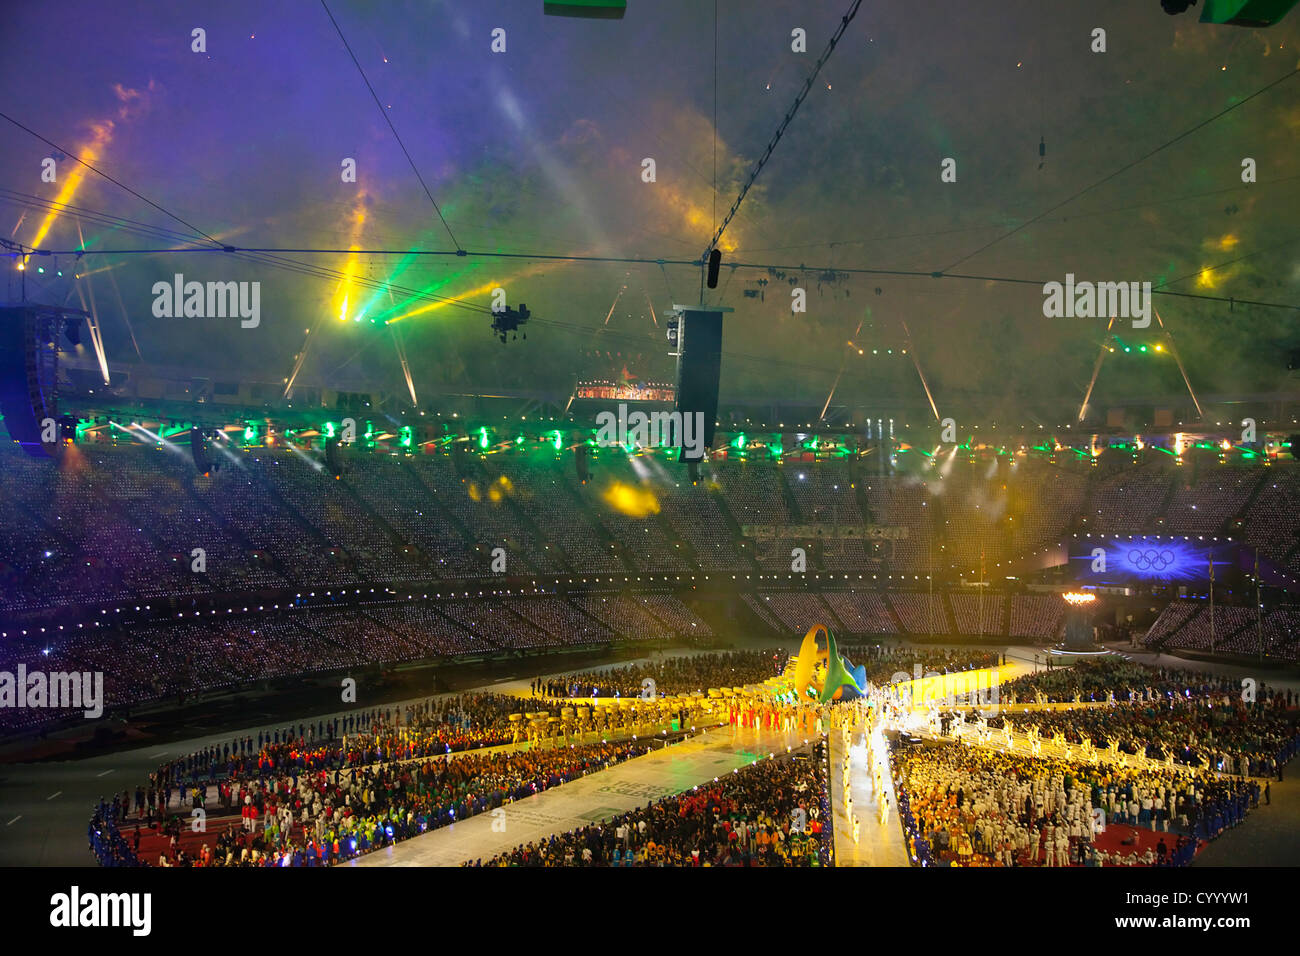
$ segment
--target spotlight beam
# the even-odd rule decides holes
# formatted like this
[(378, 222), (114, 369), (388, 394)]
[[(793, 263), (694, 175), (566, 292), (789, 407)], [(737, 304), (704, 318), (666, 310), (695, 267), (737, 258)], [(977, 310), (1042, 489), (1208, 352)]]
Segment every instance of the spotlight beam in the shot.
[(1105, 357), (1110, 336), (1115, 320), (1113, 315), (1108, 323), (1106, 335), (1103, 339), (1085, 395), (1078, 414), (1077, 421), (1082, 423), (1085, 418), (1087, 407)]
[(1183, 379), (1198, 413), (1198, 418), (1203, 418), (1204, 414), (1201, 406), (1197, 398), (1180, 356), (1176, 348), (1172, 334), (1164, 324), (1159, 312), (1152, 303), (1152, 308), (1161, 329), (1168, 339), (1171, 353), (1175, 359)]
[(411, 373), (406, 350), (399, 329), (388, 325), (412, 401), (413, 407), (418, 407), (418, 400)]

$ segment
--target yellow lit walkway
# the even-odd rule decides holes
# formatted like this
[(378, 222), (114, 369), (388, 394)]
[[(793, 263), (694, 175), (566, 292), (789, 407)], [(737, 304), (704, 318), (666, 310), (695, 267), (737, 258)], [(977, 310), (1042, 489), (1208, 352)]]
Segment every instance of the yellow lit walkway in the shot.
[(880, 819), (880, 795), (873, 786), (871, 770), (871, 755), (865, 733), (865, 725), (859, 725), (852, 733), (848, 755), (851, 762), (850, 777), (850, 792), (853, 813), (859, 820), (859, 837), (856, 843), (853, 837), (853, 826), (845, 803), (842, 773), (845, 751), (841, 732), (835, 729), (829, 734), (831, 759), (829, 789), (833, 815), (836, 866), (888, 866), (905, 867), (910, 863), (897, 813), (897, 805), (887, 768), (882, 775), (889, 811), (884, 824)]

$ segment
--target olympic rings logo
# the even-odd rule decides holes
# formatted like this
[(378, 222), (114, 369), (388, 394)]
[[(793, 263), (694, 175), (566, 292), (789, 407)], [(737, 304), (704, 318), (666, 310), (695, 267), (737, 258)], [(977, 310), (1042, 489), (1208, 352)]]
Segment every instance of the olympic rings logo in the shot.
[(1150, 548), (1145, 550), (1135, 549), (1130, 550), (1128, 554), (1128, 560), (1131, 566), (1143, 571), (1162, 571), (1171, 567), (1176, 562), (1176, 556), (1171, 550)]

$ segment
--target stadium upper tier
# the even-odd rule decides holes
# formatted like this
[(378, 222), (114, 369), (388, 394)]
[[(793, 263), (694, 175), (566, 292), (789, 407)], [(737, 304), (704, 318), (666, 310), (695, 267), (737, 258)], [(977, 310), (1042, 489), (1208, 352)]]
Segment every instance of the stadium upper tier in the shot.
[[(786, 574), (795, 569), (801, 547), (808, 572), (850, 573), (883, 586), (999, 578), (1071, 533), (1230, 535), (1284, 570), (1300, 568), (1300, 466), (1286, 460), (1266, 466), (1224, 465), (1198, 458), (1144, 464), (1025, 461), (1012, 465), (952, 459), (910, 474), (880, 474), (862, 460), (713, 462), (693, 485), (684, 467), (652, 457), (608, 455), (593, 463), (588, 481), (579, 481), (571, 453), (355, 455), (339, 478), (298, 449), (213, 450), (223, 467), (198, 475), (186, 450), (125, 440), (69, 446), (60, 462), (28, 458), (10, 443), (0, 447), (0, 613), (193, 596), (565, 575)], [(953, 611), (960, 619), (974, 612), (963, 605)]]

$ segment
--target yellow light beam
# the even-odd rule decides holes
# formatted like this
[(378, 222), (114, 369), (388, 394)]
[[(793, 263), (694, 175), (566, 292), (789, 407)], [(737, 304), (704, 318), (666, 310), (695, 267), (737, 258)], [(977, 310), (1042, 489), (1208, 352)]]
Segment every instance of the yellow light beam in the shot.
[[(87, 165), (76, 164), (67, 175), (54, 201), (56, 207), (68, 204), (85, 178), (88, 166), (96, 162), (111, 142), (114, 125), (110, 120), (92, 126), (92, 138), (90, 144), (83, 148), (79, 155), (81, 162)], [(48, 211), (31, 243), (33, 247), (39, 248), (59, 216), (59, 210), (55, 208)]]

